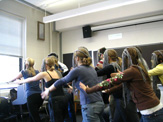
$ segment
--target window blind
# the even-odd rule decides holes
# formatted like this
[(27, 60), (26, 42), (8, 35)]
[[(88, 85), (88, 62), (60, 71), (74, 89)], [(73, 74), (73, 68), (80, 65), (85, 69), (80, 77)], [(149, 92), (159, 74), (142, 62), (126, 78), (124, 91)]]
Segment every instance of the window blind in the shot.
[(10, 14), (6, 12), (0, 11), (0, 54), (6, 55), (21, 56), (22, 56), (22, 49), (23, 27), (23, 19), (17, 16)]

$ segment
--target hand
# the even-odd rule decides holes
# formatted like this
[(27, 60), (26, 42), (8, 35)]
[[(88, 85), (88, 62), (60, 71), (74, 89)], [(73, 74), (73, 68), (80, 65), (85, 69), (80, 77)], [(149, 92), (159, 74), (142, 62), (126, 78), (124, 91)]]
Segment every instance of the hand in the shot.
[(46, 99), (46, 98), (49, 94), (49, 89), (46, 89), (45, 91), (41, 93), (41, 95), (42, 99)]
[(98, 64), (97, 68), (98, 66), (98, 69), (102, 69), (103, 68), (103, 64)]
[(109, 76), (114, 77), (119, 73), (111, 73), (112, 74)]
[(87, 90), (85, 89), (89, 87), (88, 86), (86, 87), (81, 81), (79, 84), (80, 88), (84, 90), (85, 91)]
[(73, 90), (73, 87), (70, 85), (68, 85), (69, 88)]
[(71, 94), (73, 91), (73, 87), (72, 86), (67, 84), (69, 88), (67, 88), (68, 93)]
[(121, 72), (118, 68), (117, 71), (119, 74)]
[(7, 81), (9, 82), (5, 82), (8, 84), (12, 83), (12, 81)]
[(111, 90), (109, 89), (107, 89), (106, 88), (105, 93), (107, 93)]
[(67, 91), (70, 95), (73, 91), (73, 89), (69, 88), (67, 88)]
[(22, 80), (16, 80), (12, 83), (20, 84), (18, 85), (22, 84)]
[(73, 68), (72, 66), (70, 69), (70, 72)]

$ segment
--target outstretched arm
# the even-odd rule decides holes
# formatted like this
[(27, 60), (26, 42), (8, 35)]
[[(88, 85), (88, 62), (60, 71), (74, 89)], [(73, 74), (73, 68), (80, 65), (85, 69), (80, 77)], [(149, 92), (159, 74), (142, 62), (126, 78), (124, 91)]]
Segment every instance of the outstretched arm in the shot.
[(113, 84), (114, 81), (114, 84), (117, 80), (117, 78), (122, 78), (123, 77), (123, 73), (117, 73), (119, 74), (115, 75), (115, 77), (107, 79), (96, 85), (90, 88), (87, 86), (87, 87), (82, 83), (80, 82), (79, 86), (80, 84), (80, 88), (82, 88), (85, 92), (89, 94), (90, 93), (96, 92), (97, 91), (101, 91), (105, 89), (111, 88)]
[(81, 81), (79, 84), (80, 88), (82, 88), (85, 92), (89, 94), (95, 92), (104, 90), (99, 86), (99, 84), (96, 85), (90, 88), (87, 86), (85, 86)]
[(14, 78), (8, 82), (6, 83), (10, 83), (13, 82), (18, 79), (22, 78), (23, 76), (21, 72), (19, 72), (19, 74)]
[(15, 83), (19, 84), (32, 82), (35, 81), (42, 80), (40, 79), (44, 78), (44, 74), (45, 76), (44, 72), (40, 72), (40, 73), (33, 77), (30, 77), (24, 80), (19, 80), (15, 81)]
[(118, 85), (115, 85), (109, 89), (106, 90), (105, 93), (109, 94), (109, 95), (120, 89), (122, 89), (122, 83)]

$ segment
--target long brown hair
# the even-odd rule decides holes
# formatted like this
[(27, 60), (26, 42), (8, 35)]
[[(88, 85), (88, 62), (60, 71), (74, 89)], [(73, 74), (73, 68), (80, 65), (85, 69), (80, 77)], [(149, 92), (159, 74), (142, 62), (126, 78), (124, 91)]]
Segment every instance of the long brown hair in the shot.
[(133, 47), (130, 48), (127, 48), (128, 51), (130, 55), (132, 62), (133, 65), (137, 65), (141, 67), (146, 74), (148, 74), (146, 68), (145, 67), (139, 59), (139, 55), (141, 55), (142, 58), (142, 56), (140, 52), (137, 48)]
[(109, 49), (108, 54), (108, 55), (113, 61), (117, 61), (118, 57), (118, 56), (117, 52), (113, 49)]
[[(127, 47), (129, 48), (125, 48), (122, 54), (122, 71), (123, 71), (133, 65), (137, 66), (137, 67), (139, 70), (142, 76), (144, 82), (148, 81), (146, 79), (146, 75), (147, 77), (150, 81), (149, 75), (148, 75), (146, 66), (144, 64), (142, 55), (140, 51), (135, 47)], [(128, 103), (131, 98), (130, 93), (130, 91), (127, 86), (127, 83), (125, 82), (122, 84), (123, 88), (123, 94), (124, 104), (126, 108), (126, 97), (127, 99)]]
[[(158, 50), (153, 52), (157, 55), (157, 60), (158, 64), (162, 63), (163, 61), (163, 50)], [(162, 61), (162, 62), (161, 63), (161, 61)]]

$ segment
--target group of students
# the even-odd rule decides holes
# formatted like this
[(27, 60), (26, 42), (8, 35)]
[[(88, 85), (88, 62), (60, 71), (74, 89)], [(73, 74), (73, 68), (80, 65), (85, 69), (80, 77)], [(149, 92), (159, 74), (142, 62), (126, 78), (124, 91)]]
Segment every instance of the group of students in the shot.
[[(73, 65), (73, 69), (65, 76), (63, 78), (55, 67), (57, 60), (54, 56), (50, 56), (45, 59), (45, 65), (46, 71), (38, 73), (33, 69), (28, 67), (33, 66), (29, 60), (26, 64), (28, 68), (20, 73), (19, 77), (14, 78), (12, 81), (19, 78), (24, 77), (24, 80), (20, 80), (14, 81), (19, 84), (24, 83), (29, 84), (34, 83), (27, 88), (31, 88), (31, 94), (38, 94), (41, 103), (42, 102), (41, 97), (44, 99), (48, 96), (49, 104), (50, 122), (63, 122), (67, 115), (67, 111), (68, 101), (63, 90), (63, 86), (71, 82), (74, 83), (76, 88), (80, 90), (80, 100), (83, 122), (105, 122), (103, 116), (103, 111), (105, 107), (102, 96), (101, 92), (103, 89), (107, 93), (113, 96), (115, 103), (115, 108), (114, 112), (111, 112), (113, 120), (109, 121), (116, 122), (163, 122), (163, 107), (161, 103), (155, 93), (153, 89), (151, 84), (151, 80), (150, 76), (154, 75), (158, 76), (162, 83), (163, 77), (162, 73), (163, 67), (163, 50), (156, 51), (152, 54), (153, 66), (153, 70), (148, 70), (148, 67), (144, 60), (140, 51), (137, 47), (131, 47), (125, 48), (122, 54), (122, 60), (118, 56), (117, 52), (113, 49), (109, 49), (105, 50), (101, 68), (94, 68), (92, 65), (92, 60), (86, 47), (80, 47), (74, 52), (72, 61)], [(36, 87), (41, 79), (45, 79), (45, 91), (41, 93), (41, 90), (33, 91), (32, 90), (35, 86)], [(34, 103), (36, 98), (33, 96), (29, 101), (27, 96), (27, 103), (31, 103), (33, 98), (33, 107), (28, 107), (30, 112), (30, 108), (38, 110), (39, 105), (37, 104), (38, 107), (34, 107)], [(103, 76), (106, 75), (106, 79), (102, 81), (98, 82), (98, 76)], [(31, 113), (31, 116), (35, 122), (40, 121), (38, 116), (37, 120), (36, 119), (36, 115)], [(141, 116), (141, 120), (138, 115), (138, 110)], [(31, 71), (35, 72), (33, 75)]]
[[(39, 114), (40, 107), (42, 106), (44, 100), (41, 97), (41, 91), (42, 93), (41, 85), (46, 88), (42, 89), (46, 89), (58, 79), (59, 79), (64, 75), (68, 73), (65, 73), (69, 70), (67, 68), (63, 63), (62, 66), (58, 64), (58, 57), (55, 53), (51, 53), (43, 61), (41, 72), (38, 72), (40, 71), (34, 69), (34, 60), (31, 58), (26, 58), (24, 62), (24, 64), (25, 68), (14, 78), (10, 81), (8, 83), (14, 82), (15, 83), (22, 84), (19, 82), (25, 83), (26, 87), (27, 105), (30, 117), (30, 121), (33, 122), (40, 122), (42, 121)], [(63, 87), (60, 87), (54, 92), (49, 95), (48, 100), (48, 105), (50, 120), (52, 122), (63, 122), (65, 117), (65, 122), (76, 122), (75, 111), (74, 109), (73, 109), (71, 93), (70, 94), (66, 91), (65, 91)], [(68, 104), (72, 107), (68, 108)], [(22, 78), (25, 80), (18, 80)], [(67, 113), (69, 109), (70, 113)], [(45, 81), (41, 83), (42, 80)], [(35, 81), (33, 82), (30, 81)]]

